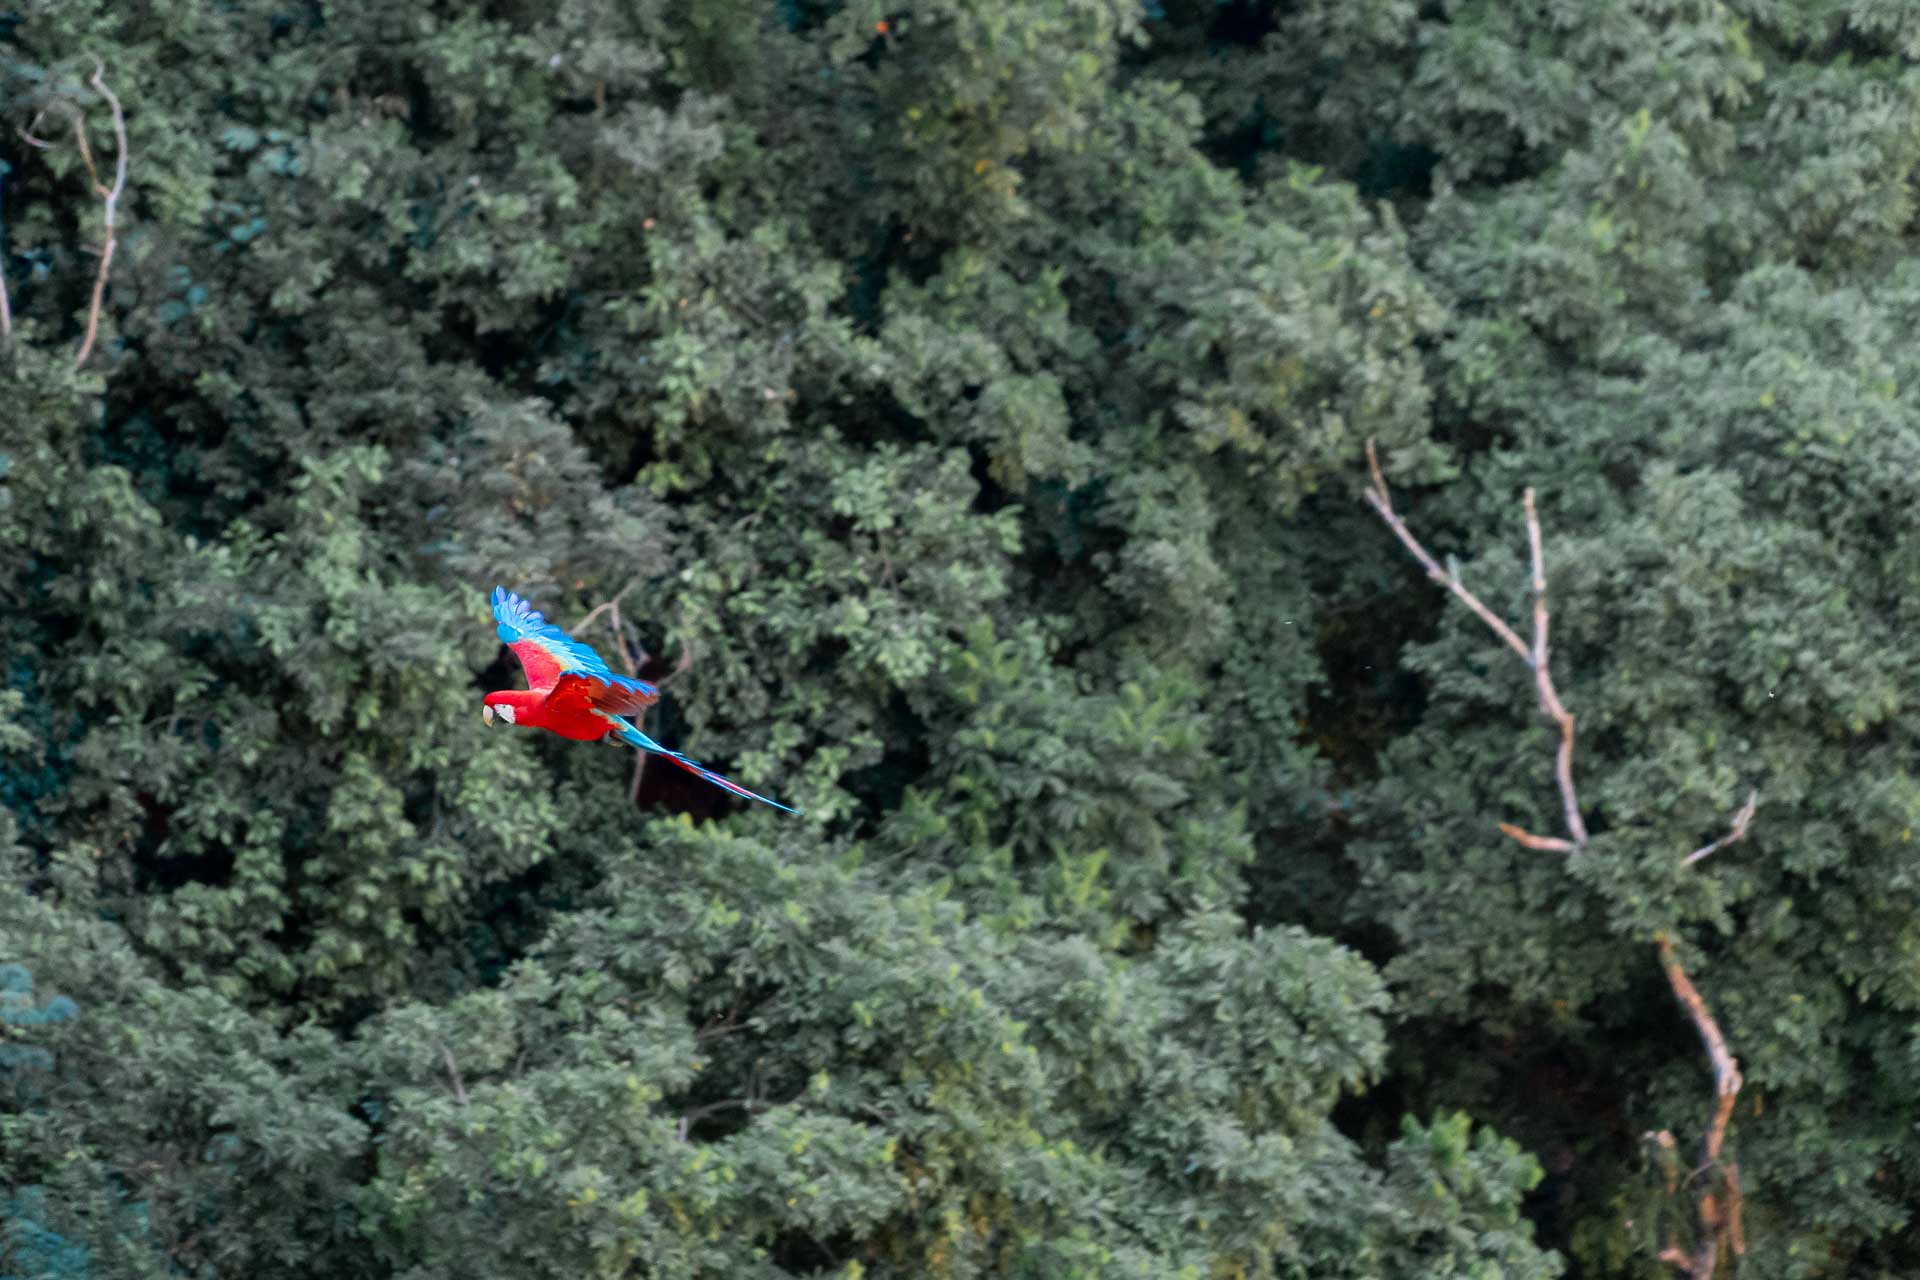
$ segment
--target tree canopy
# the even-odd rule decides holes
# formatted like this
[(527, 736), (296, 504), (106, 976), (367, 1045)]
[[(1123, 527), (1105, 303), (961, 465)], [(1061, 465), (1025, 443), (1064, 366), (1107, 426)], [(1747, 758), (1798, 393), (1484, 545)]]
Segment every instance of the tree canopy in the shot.
[[(1739, 1209), (1749, 1277), (1890, 1276), (1919, 1271), (1920, 733), (1908, 712), (1920, 579), (1920, 267), (1912, 253), (1920, 143), (1920, 27), (1887, 5), (1756, 0), (924, 0), (576, 0), (349, 4), (294, 0), (13, 0), (0, 31), (0, 1277), (213, 1276), (1653, 1277), (1685, 1270), (1708, 1198)], [(485, 610), (497, 582), (666, 692), (648, 731), (807, 813), (773, 813), (621, 753), (480, 724), (480, 696), (519, 680)], [(1533, 672), (1427, 577), (1364, 497), (1371, 440), (1407, 523), (1487, 608), (1525, 632), (1535, 599), (1523, 488), (1534, 491), (1585, 832), (1569, 854), (1501, 834), (1557, 831), (1564, 804)], [(1661, 955), (1692, 977), (1745, 1073), (1722, 1161), (1696, 1168), (1715, 1085)], [(1758, 794), (1740, 840), (1691, 861)]]

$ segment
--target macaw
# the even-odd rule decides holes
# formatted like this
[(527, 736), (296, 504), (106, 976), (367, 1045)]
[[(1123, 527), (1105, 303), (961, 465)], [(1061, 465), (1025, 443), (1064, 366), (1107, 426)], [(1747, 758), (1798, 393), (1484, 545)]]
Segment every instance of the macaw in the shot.
[(496, 586), (491, 598), (497, 636), (515, 653), (526, 675), (529, 690), (492, 692), (483, 699), (483, 720), (490, 724), (496, 714), (508, 724), (544, 728), (570, 740), (622, 742), (658, 755), (732, 793), (793, 813), (802, 812), (756, 794), (655, 741), (623, 717), (642, 714), (660, 698), (654, 684), (613, 673), (594, 650), (549, 622), (525, 600)]

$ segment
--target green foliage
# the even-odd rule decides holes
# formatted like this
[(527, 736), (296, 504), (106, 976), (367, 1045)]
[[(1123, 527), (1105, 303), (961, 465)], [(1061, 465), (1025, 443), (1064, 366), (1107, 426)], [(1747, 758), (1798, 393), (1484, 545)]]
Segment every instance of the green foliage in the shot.
[[(1920, 114), (1912, 25), (1874, 4), (1321, 2), (705, 3), (300, 6), (35, 0), (0, 20), (0, 115), (49, 144), (0, 143), (0, 262), (14, 319), (0, 384), (0, 1275), (1516, 1276), (1656, 1274), (1678, 1217), (1640, 1135), (1697, 1140), (1709, 1097), (1696, 1043), (1650, 955), (1655, 932), (1674, 938), (1747, 1073), (1733, 1131), (1757, 1276), (1912, 1272), (1920, 888), (1909, 864), (1920, 789), (1906, 650), (1920, 588), (1911, 234)], [(478, 696), (514, 680), (483, 607), (498, 582), (667, 686), (649, 731), (808, 810), (791, 820), (618, 753), (479, 724)], [(1529, 608), (1519, 489), (1537, 490), (1551, 582), (1555, 677), (1581, 728), (1574, 772), (1595, 839), (1573, 860), (1515, 846), (1493, 824), (1554, 830), (1560, 808), (1528, 672), (1421, 579), (1355, 495), (1374, 438), (1413, 525), (1506, 617)], [(131, 176), (95, 350), (79, 369), (103, 222), (73, 131), (107, 164), (115, 144), (93, 59), (126, 106)], [(1685, 867), (1754, 788), (1763, 801), (1749, 838)], [(611, 601), (647, 655), (611, 648)]]

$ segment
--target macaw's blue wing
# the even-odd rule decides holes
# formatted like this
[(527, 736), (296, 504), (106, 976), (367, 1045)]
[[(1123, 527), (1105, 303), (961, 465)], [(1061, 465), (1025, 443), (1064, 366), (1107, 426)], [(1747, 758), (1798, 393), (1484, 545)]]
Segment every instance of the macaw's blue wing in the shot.
[(576, 674), (610, 683), (618, 679), (592, 648), (574, 639), (547, 620), (524, 599), (496, 585), (491, 600), (497, 635), (515, 654), (524, 669), (530, 689), (543, 692), (551, 690), (561, 675)]
[(736, 795), (763, 803), (790, 813), (798, 814), (802, 812), (751, 791), (712, 771), (654, 740), (640, 730), (623, 721), (618, 721), (621, 739), (641, 750), (660, 756), (722, 788)]

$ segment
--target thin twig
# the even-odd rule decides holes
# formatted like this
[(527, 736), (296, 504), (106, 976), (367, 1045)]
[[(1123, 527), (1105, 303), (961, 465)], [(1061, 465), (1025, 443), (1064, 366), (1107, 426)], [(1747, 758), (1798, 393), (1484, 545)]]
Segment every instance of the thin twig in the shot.
[(1542, 851), (1570, 853), (1579, 847), (1569, 840), (1557, 837), (1535, 835), (1511, 823), (1501, 822), (1497, 825), (1501, 832), (1527, 848)]
[(696, 1044), (742, 1029), (738, 1023), (739, 1001), (737, 998), (724, 1016), (710, 1019), (694, 1032)]
[(1737, 842), (1747, 834), (1748, 827), (1757, 810), (1758, 793), (1756, 789), (1750, 793), (1746, 803), (1734, 816), (1729, 833), (1688, 854), (1682, 861), (1684, 865), (1693, 865), (1720, 849)]
[(1548, 639), (1549, 616), (1546, 600), (1547, 586), (1544, 567), (1543, 540), (1537, 514), (1533, 489), (1528, 486), (1523, 495), (1530, 544), (1534, 598), (1534, 641), (1531, 662), (1534, 670), (1541, 707), (1559, 726), (1563, 737), (1556, 758), (1556, 775), (1562, 796), (1564, 821), (1575, 845), (1585, 845), (1588, 835), (1577, 801), (1572, 773), (1572, 761), (1575, 738), (1574, 716), (1561, 703), (1551, 678)]
[(1389, 492), (1377, 459), (1373, 442), (1368, 440), (1367, 453), (1374, 486), (1365, 497), (1401, 541), (1420, 562), (1432, 580), (1447, 588), (1494, 631), (1496, 635), (1523, 659), (1531, 663), (1532, 658), (1527, 646), (1513, 630), (1466, 589), (1457, 576), (1446, 572), (1422, 546), (1393, 509)]
[(755, 1098), (734, 1098), (703, 1105), (684, 1112), (681, 1118), (682, 1123), (689, 1126), (693, 1123), (706, 1117), (729, 1109), (745, 1109), (751, 1114), (768, 1109), (767, 1105)]
[(1730, 1161), (1725, 1164), (1725, 1174), (1729, 1193), (1726, 1217), (1729, 1238), (1736, 1256), (1743, 1256), (1747, 1250), (1742, 1221), (1743, 1194), (1739, 1184), (1738, 1165)]
[(1644, 1135), (1660, 1149), (1664, 1188), (1668, 1195), (1672, 1195), (1676, 1190), (1677, 1170), (1676, 1140), (1670, 1130), (1664, 1129)]
[[(10, 301), (4, 272), (5, 256), (4, 240), (0, 238), (0, 343), (11, 344), (12, 322)], [(0, 227), (4, 227), (4, 220), (0, 217)]]
[(108, 101), (111, 110), (117, 150), (114, 181), (110, 188), (100, 183), (87, 142), (82, 120), (76, 115), (75, 132), (94, 190), (103, 200), (104, 240), (90, 304), (85, 335), (75, 361), (75, 368), (83, 366), (89, 358), (95, 342), (112, 260), (117, 246), (117, 214), (119, 201), (124, 191), (128, 164), (128, 139), (121, 102), (104, 81), (104, 66), (96, 59), (95, 72), (88, 83)]
[[(610, 625), (623, 662), (630, 677), (638, 678), (640, 663), (636, 662), (627, 641), (625, 623), (615, 602), (611, 612)], [(646, 659), (643, 649), (641, 662)]]
[(691, 638), (683, 640), (681, 657), (673, 670), (658, 680), (656, 684), (663, 684), (684, 673), (691, 668), (694, 658), (694, 651)]
[(462, 1106), (466, 1106), (469, 1102), (457, 1064), (449, 1049), (444, 1043), (439, 1046), (451, 1081), (457, 1102)]
[(84, 115), (76, 111), (71, 121), (77, 147), (87, 174), (89, 187), (97, 195), (104, 195), (104, 190), (99, 180), (97, 169), (93, 160), (89, 143), (85, 128)]
[[(12, 320), (10, 298), (5, 281), (3, 255), (0, 255), (0, 340), (10, 344), (12, 332)], [(21, 138), (29, 145), (39, 149), (50, 149), (51, 143), (37, 137), (33, 132), (39, 125), (45, 114), (44, 108), (27, 127), (17, 130)]]
[(749, 1071), (745, 1096), (721, 1100), (682, 1112), (678, 1127), (680, 1140), (685, 1141), (692, 1123), (711, 1115), (730, 1109), (743, 1109), (751, 1116), (764, 1113), (778, 1107), (790, 1106), (806, 1093), (809, 1086), (803, 1083), (795, 1094), (786, 1099), (769, 1101), (764, 1095), (765, 1080), (762, 1074), (764, 1058), (756, 1057)]
[(610, 599), (596, 606), (584, 617), (571, 628), (571, 632), (577, 634), (582, 632), (605, 611), (612, 609), (616, 610), (621, 599), (639, 583), (639, 577), (630, 580)]
[(53, 144), (49, 141), (36, 136), (36, 131), (44, 119), (49, 108), (43, 108), (26, 127), (17, 130), (22, 139), (31, 146), (43, 150), (50, 150)]
[(630, 786), (629, 805), (637, 805), (638, 803), (647, 760), (651, 753), (644, 750), (636, 751), (635, 766)]

